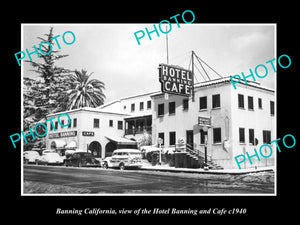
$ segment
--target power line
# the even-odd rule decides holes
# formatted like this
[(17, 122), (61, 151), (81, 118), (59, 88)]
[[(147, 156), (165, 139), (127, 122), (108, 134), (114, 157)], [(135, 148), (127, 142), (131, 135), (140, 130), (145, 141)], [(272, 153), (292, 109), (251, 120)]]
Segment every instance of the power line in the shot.
[(196, 54), (196, 57), (200, 65), (205, 73), (209, 80), (211, 80), (209, 76), (206, 71), (202, 65), (202, 64), (199, 60)]
[[(205, 82), (206, 80), (203, 75), (199, 69), (196, 65), (195, 63), (194, 65), (199, 72), (202, 77)], [(195, 75), (195, 77), (196, 77), (196, 76)]]
[(223, 77), (211, 67), (203, 60), (195, 54), (199, 62), (199, 60), (200, 60), (213, 71), (221, 78)]

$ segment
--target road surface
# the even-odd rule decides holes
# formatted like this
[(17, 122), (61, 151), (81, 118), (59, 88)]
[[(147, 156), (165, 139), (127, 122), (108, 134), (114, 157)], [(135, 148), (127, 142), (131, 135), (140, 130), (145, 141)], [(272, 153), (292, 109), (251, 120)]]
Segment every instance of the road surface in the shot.
[[(249, 174), (239, 175), (221, 174), (223, 175), (205, 174), (194, 174), (150, 171), (128, 170), (121, 171), (110, 169), (106, 170), (101, 168), (78, 168), (51, 166), (24, 165), (24, 184), (40, 184), (65, 187), (81, 189), (85, 190), (85, 193), (98, 194), (136, 194), (134, 193), (142, 194), (204, 194), (208, 193), (217, 194), (274, 194), (274, 172), (262, 172)], [(58, 193), (64, 194), (64, 189), (59, 189)], [(26, 194), (28, 189), (24, 187), (24, 194)]]

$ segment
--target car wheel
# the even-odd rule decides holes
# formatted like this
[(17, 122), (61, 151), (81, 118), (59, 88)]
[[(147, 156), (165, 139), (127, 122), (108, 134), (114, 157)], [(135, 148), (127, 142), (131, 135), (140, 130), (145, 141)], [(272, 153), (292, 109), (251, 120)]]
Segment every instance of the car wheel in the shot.
[(24, 159), (24, 164), (28, 164), (29, 159), (28, 161), (28, 159)]
[(125, 168), (125, 167), (124, 163), (120, 163), (119, 165), (119, 169), (122, 170), (126, 169)]
[(108, 169), (108, 164), (109, 163), (105, 162), (104, 161), (103, 168)]

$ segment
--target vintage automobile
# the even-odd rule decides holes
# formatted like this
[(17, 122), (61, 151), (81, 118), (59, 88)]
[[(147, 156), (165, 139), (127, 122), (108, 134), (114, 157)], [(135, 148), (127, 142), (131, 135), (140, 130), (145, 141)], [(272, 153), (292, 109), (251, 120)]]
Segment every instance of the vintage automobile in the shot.
[(65, 159), (65, 166), (69, 166), (86, 167), (99, 167), (101, 166), (100, 161), (95, 158), (91, 153), (87, 152), (74, 152), (74, 153)]
[(114, 151), (111, 157), (107, 157), (103, 160), (102, 165), (105, 168), (120, 168), (118, 169), (123, 170), (126, 168), (140, 168), (142, 165), (141, 160), (142, 158), (141, 151), (136, 149), (119, 149)]
[(32, 163), (36, 163), (36, 161), (40, 159), (40, 154), (36, 151), (25, 151), (23, 154), (24, 165), (25, 164)]
[(59, 165), (63, 165), (64, 161), (64, 157), (60, 156), (58, 153), (51, 151), (44, 151), (41, 157), (36, 162), (36, 164), (41, 164), (45, 165), (52, 164)]

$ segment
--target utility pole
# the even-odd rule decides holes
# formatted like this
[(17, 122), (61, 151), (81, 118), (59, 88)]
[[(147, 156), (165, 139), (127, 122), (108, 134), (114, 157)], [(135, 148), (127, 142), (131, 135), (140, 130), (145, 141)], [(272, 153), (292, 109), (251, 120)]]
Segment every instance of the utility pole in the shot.
[[(192, 71), (193, 81), (195, 79), (194, 74), (194, 52), (192, 49), (192, 57), (191, 55), (192, 63)], [(193, 85), (192, 92), (192, 100), (194, 103), (195, 99), (194, 84)]]
[(169, 64), (169, 60), (168, 49), (168, 39), (167, 26), (166, 27), (166, 43), (167, 57), (167, 64)]

